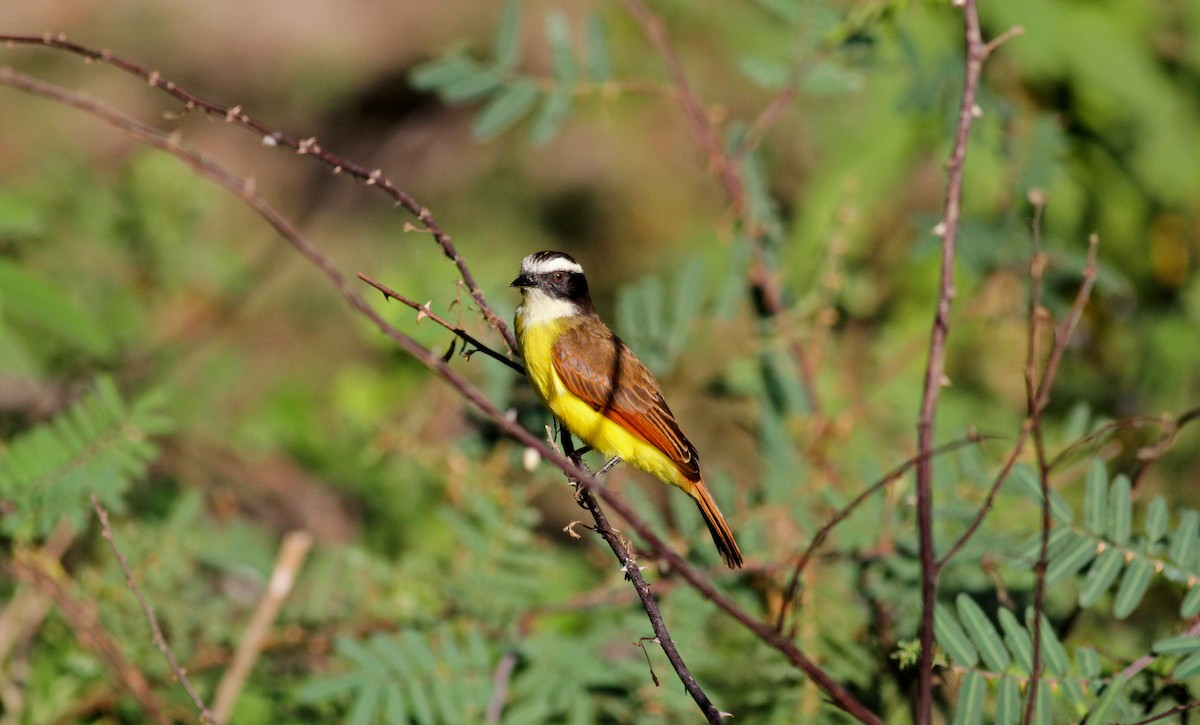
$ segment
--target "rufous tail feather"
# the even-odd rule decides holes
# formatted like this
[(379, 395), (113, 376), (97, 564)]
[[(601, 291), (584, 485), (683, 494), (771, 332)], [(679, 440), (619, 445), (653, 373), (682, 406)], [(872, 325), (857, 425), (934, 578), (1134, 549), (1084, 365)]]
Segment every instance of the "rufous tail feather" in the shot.
[(726, 565), (732, 568), (740, 568), (743, 563), (743, 559), (732, 532), (714, 500), (702, 480), (693, 483), (693, 487), (690, 493), (695, 500), (717, 548)]

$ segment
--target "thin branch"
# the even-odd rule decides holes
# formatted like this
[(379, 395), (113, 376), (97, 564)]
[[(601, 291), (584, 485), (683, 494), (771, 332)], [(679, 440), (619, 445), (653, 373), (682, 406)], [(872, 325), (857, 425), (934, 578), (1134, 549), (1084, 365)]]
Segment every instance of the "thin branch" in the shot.
[[(448, 330), (474, 347), (476, 351), (480, 352), (500, 362), (521, 375), (526, 375), (524, 366), (485, 345), (460, 327), (449, 322), (430, 309), (429, 303), (421, 304), (391, 289), (385, 285), (364, 274), (360, 273), (356, 277), (380, 291), (386, 299), (395, 299), (418, 312), (418, 322), (423, 318), (428, 318)], [(464, 350), (464, 355), (470, 355), (473, 351)]]
[[(667, 628), (660, 611), (640, 568), (622, 539), (611, 527), (603, 510), (587, 487), (578, 486), (579, 481), (571, 480), (576, 484), (580, 503), (592, 516), (595, 522), (595, 530), (607, 543), (618, 560), (627, 580), (631, 582), (647, 614), (657, 640), (686, 690), (711, 725), (721, 725), (722, 714), (713, 704), (685, 664)], [(564, 427), (561, 437), (562, 444), (567, 457), (580, 467), (584, 467), (580, 453), (574, 451), (570, 433)]]
[(199, 713), (201, 723), (216, 725), (220, 722), (208, 708), (193, 686), (184, 670), (178, 663), (164, 636), (154, 613), (134, 578), (124, 555), (116, 543), (109, 521), (108, 513), (93, 492), (89, 497), (101, 525), (102, 536), (108, 543), (114, 554), (123, 573), (127, 588), (133, 593), (152, 631), (154, 642), (167, 661), (172, 672), (184, 688)]
[(1047, 259), (1041, 248), (1041, 222), (1046, 202), (1039, 192), (1030, 196), (1035, 209), (1032, 221), (1029, 301), (1026, 362), (1024, 369), (1029, 427), (1034, 443), (1041, 496), (1041, 512), (1039, 554), (1034, 568), (1035, 576), (1032, 634), (1032, 667), (1021, 725), (1028, 725), (1032, 720), (1042, 673), (1042, 624), (1045, 594), (1049, 539), (1051, 527), (1049, 465), (1041, 428), (1041, 408), (1037, 403), (1037, 391), (1040, 383), (1036, 381), (1038, 356), (1037, 347), (1041, 320), (1046, 314), (1042, 306), (1042, 286)]
[(1181, 428), (1194, 420), (1200, 419), (1200, 407), (1195, 407), (1185, 412), (1174, 419), (1165, 421), (1165, 428), (1159, 440), (1154, 443), (1139, 450), (1138, 454), (1139, 464), (1131, 478), (1131, 484), (1132, 490), (1137, 491), (1149, 468), (1174, 445), (1178, 433)]
[(1184, 712), (1200, 707), (1200, 700), (1195, 700), (1185, 703), (1153, 716), (1130, 724), (1131, 725), (1146, 725), (1164, 720)]
[(918, 725), (928, 725), (932, 712), (933, 656), (933, 625), (939, 568), (936, 557), (933, 527), (933, 470), (931, 453), (934, 447), (934, 427), (941, 388), (948, 383), (945, 374), (946, 343), (949, 332), (951, 306), (954, 296), (954, 265), (961, 210), (964, 168), (970, 131), (974, 121), (981, 113), (976, 101), (982, 68), (988, 49), (983, 40), (975, 0), (962, 0), (966, 49), (964, 83), (953, 147), (948, 164), (946, 196), (942, 218), (935, 231), (942, 239), (939, 295), (931, 333), (922, 400), (918, 422), (917, 517), (921, 569), (921, 590), (922, 612), (919, 634), (918, 693), (915, 718)]
[(219, 683), (214, 698), (213, 711), (218, 722), (229, 722), (239, 695), (254, 666), (270, 629), (293, 586), (299, 571), (313, 542), (313, 537), (308, 531), (292, 531), (284, 537), (270, 580), (251, 617), (249, 625)]
[[(835, 513), (816, 533), (807, 548), (798, 559), (789, 580), (775, 625), (776, 631), (782, 631), (789, 611), (798, 604), (798, 593), (800, 576), (811, 560), (816, 551), (824, 542), (835, 527), (850, 516), (859, 506), (874, 494), (900, 478), (916, 465), (919, 457), (911, 457), (861, 492), (843, 508)], [(969, 445), (981, 442), (991, 437), (978, 434), (971, 434), (965, 438), (941, 445), (929, 454), (935, 456)]]
[(303, 237), (293, 224), (258, 194), (253, 184), (232, 174), (202, 154), (183, 147), (171, 136), (85, 97), (1, 66), (0, 82), (90, 113), (146, 144), (171, 154), (183, 161), (199, 175), (232, 192), (258, 214), (326, 277), (348, 304), (415, 359), (440, 377), (485, 416), (494, 422), (499, 430), (520, 444), (535, 449), (545, 460), (576, 479), (624, 519), (630, 528), (645, 540), (658, 557), (666, 561), (677, 574), (731, 617), (779, 652), (791, 663), (806, 673), (834, 704), (862, 722), (882, 725), (882, 721), (790, 641), (772, 629), (771, 625), (753, 617), (710, 583), (706, 576), (664, 542), (640, 516), (588, 472), (506, 415), (479, 390), (434, 353), (392, 326), (352, 288), (347, 278), (320, 252)]
[(184, 103), (184, 111), (198, 110), (249, 130), (260, 137), (264, 145), (289, 149), (300, 155), (311, 156), (321, 161), (336, 174), (344, 174), (378, 188), (415, 217), (430, 232), (445, 256), (454, 263), (464, 284), (487, 322), (501, 335), (509, 349), (515, 353), (517, 349), (515, 338), (507, 324), (490, 306), (463, 257), (453, 244), (451, 238), (434, 219), (429, 210), (383, 175), (382, 170), (363, 167), (322, 148), (315, 137), (299, 139), (275, 130), (244, 112), (240, 105), (228, 107), (205, 100), (181, 88), (173, 82), (163, 78), (161, 74), (119, 57), (106, 50), (97, 50), (67, 41), (64, 34), (53, 35), (48, 33), (43, 35), (18, 35), (0, 34), (0, 41), (9, 45), (37, 45), (65, 51), (81, 56), (91, 62), (104, 63), (139, 78)]

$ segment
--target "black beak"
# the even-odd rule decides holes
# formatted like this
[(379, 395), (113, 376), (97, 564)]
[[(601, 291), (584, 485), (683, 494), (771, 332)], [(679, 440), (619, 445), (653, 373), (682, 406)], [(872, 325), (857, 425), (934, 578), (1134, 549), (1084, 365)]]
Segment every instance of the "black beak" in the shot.
[(527, 288), (536, 286), (536, 282), (526, 274), (522, 273), (510, 283), (510, 287), (514, 287)]

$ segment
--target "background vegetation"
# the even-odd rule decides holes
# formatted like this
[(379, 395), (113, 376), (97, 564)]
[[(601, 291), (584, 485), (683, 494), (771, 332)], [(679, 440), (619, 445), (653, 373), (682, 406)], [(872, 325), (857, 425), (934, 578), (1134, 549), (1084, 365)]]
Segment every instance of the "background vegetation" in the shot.
[[(235, 197), (87, 115), (4, 87), (0, 100), (0, 527), (7, 578), (0, 586), (0, 723), (189, 721), (197, 712), (172, 677), (94, 517), (89, 494), (113, 511), (114, 534), (174, 653), (209, 703), (267, 594), (284, 534), (304, 529), (314, 541), (237, 697), (231, 722), (683, 722), (697, 713), (649, 636), (645, 614), (601, 542), (562, 531), (583, 516), (560, 472), (538, 462), (339, 301), (335, 290)], [(524, 253), (561, 248), (583, 261), (601, 311), (658, 375), (748, 556), (744, 572), (724, 571), (689, 501), (619, 467), (608, 480), (739, 605), (770, 622), (780, 617), (793, 564), (832, 513), (912, 455), (940, 263), (937, 225), (963, 76), (962, 12), (944, 2), (653, 2), (697, 96), (745, 185), (749, 212), (739, 219), (653, 43), (626, 4), (580, 2), (462, 3), (108, 3), (42, 2), (7, 8), (1, 33), (57, 33), (143, 64), (197, 94), (382, 172), (437, 216), (495, 309), (509, 317), (517, 296), (506, 288)], [(975, 431), (995, 436), (936, 458), (934, 530), (943, 553), (980, 509), (1026, 417), (1025, 377), (1031, 223), (1041, 197), (1045, 315), (1063, 320), (1079, 287), (1090, 233), (1101, 238), (1097, 284), (1064, 358), (1041, 429), (1054, 469), (1037, 721), (1135, 722), (1193, 701), (1199, 680), (1198, 427), (1186, 425), (1200, 400), (1200, 11), (1193, 2), (983, 0), (979, 9), (986, 39), (1022, 26), (987, 62), (968, 156), (951, 331), (936, 439), (948, 443)], [(181, 104), (110, 68), (42, 47), (5, 47), (0, 64), (100, 97), (246, 176), (347, 273), (366, 272), (502, 350), (427, 232), (367, 188)], [(787, 629), (800, 648), (886, 722), (912, 722), (920, 603), (914, 491), (911, 474), (871, 497), (837, 528), (802, 574), (802, 600)], [(936, 718), (1008, 721), (1028, 689), (1041, 496), (1033, 447), (1027, 448), (980, 530), (940, 574)], [(672, 635), (716, 706), (749, 723), (847, 722), (813, 683), (650, 556), (642, 557)], [(451, 364), (536, 432), (551, 422), (513, 371), (479, 355)], [(439, 353), (452, 343), (447, 331), (375, 296), (380, 312)], [(760, 263), (783, 294), (775, 306), (749, 290)]]

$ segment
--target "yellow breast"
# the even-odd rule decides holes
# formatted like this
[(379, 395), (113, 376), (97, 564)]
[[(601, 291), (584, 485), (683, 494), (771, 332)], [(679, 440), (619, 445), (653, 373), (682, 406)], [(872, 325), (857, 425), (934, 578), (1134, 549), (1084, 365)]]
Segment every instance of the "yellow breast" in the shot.
[(559, 336), (573, 325), (572, 317), (561, 317), (546, 321), (532, 322), (518, 310), (514, 325), (525, 364), (527, 377), (536, 394), (572, 433), (606, 456), (620, 456), (624, 461), (649, 472), (665, 482), (687, 489), (691, 487), (671, 459), (641, 437), (606, 417), (580, 398), (570, 392), (556, 371), (553, 362), (553, 347)]

